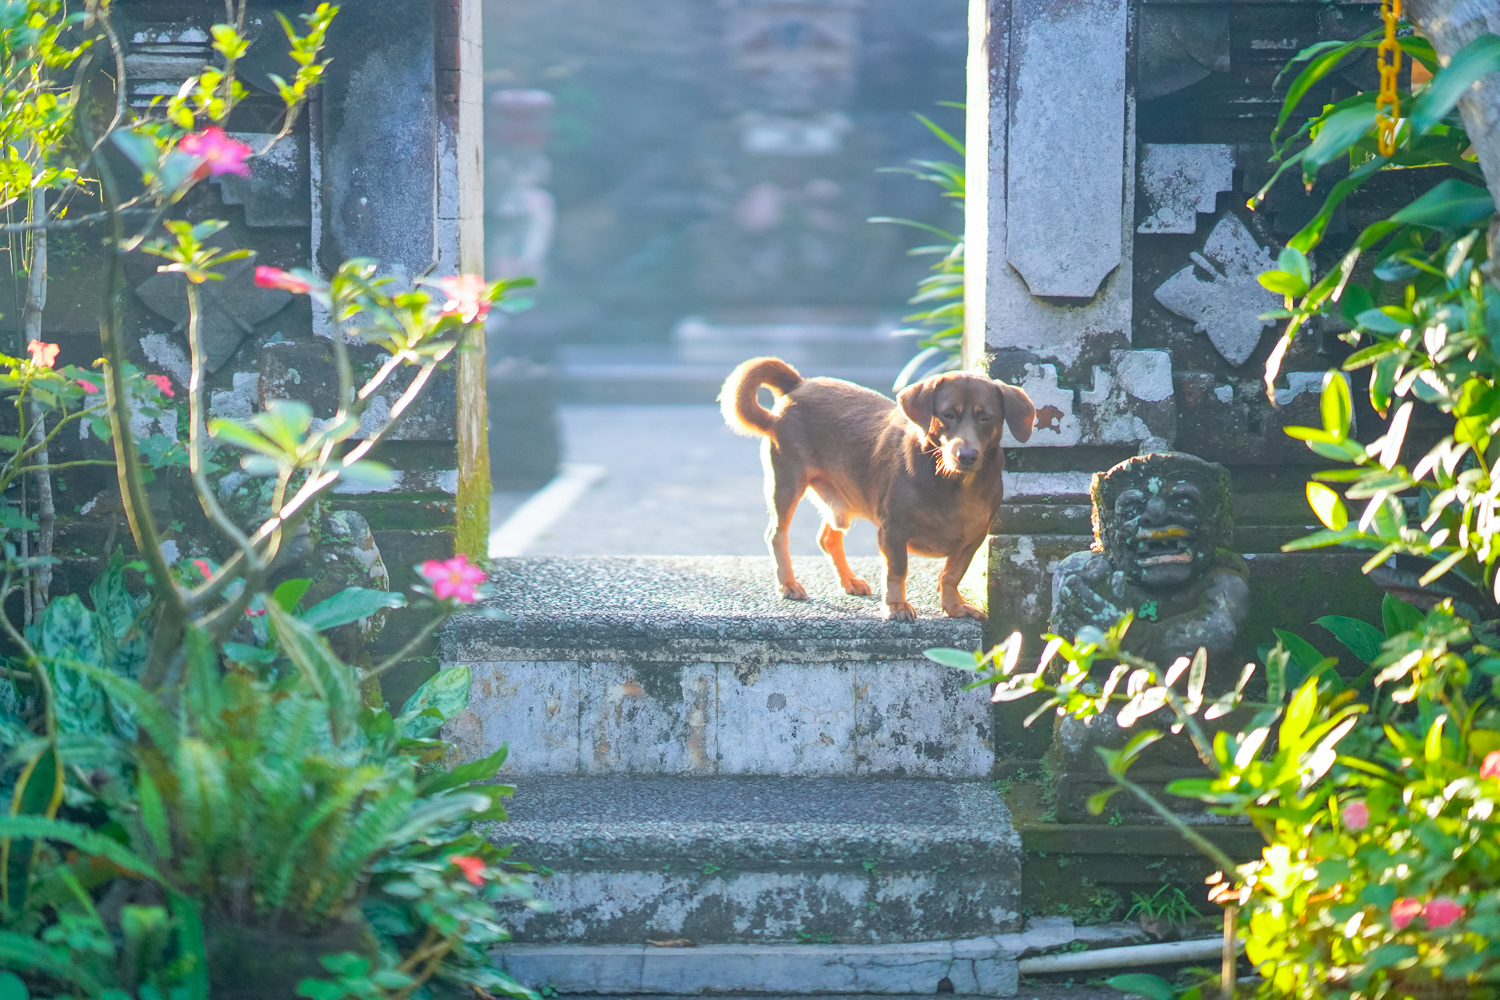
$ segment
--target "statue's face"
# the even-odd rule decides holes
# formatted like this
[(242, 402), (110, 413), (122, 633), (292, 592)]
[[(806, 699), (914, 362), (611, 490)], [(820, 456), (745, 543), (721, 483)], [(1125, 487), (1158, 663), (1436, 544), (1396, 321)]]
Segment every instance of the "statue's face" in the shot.
[(1204, 550), (1212, 547), (1201, 537), (1209, 512), (1201, 487), (1188, 479), (1151, 477), (1143, 489), (1127, 489), (1117, 497), (1114, 507), (1114, 535), (1112, 548), (1124, 558), (1126, 576), (1147, 589), (1178, 586), (1201, 574), (1205, 566)]

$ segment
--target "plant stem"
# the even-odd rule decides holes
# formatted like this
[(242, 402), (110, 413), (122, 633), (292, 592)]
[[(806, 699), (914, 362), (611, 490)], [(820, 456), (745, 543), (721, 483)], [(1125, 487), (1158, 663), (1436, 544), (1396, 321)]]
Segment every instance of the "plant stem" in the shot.
[[(46, 559), (52, 555), (55, 536), (55, 511), (43, 410), (33, 397), (28, 399), (29, 435), (34, 444), (37, 470), (34, 477), (36, 486), (38, 518), (37, 556)], [(43, 314), (47, 297), (48, 257), (47, 230), (38, 228), (32, 235), (32, 247), (27, 296), (22, 316), (22, 337), (29, 343), (41, 340)], [(49, 598), (51, 567), (45, 563), (38, 566), (33, 576), (31, 600), (34, 616), (39, 616)], [(33, 188), (31, 199), (31, 217), (43, 218), (47, 212), (45, 188)]]
[(409, 640), (402, 648), (362, 675), (360, 682), (364, 683), (377, 679), (386, 672), (396, 666), (422, 644), (451, 614), (445, 612), (422, 629)]
[(1202, 853), (1215, 863), (1226, 875), (1235, 870), (1236, 864), (1230, 857), (1186, 823), (1178, 816), (1159, 802), (1147, 791), (1121, 775), (1115, 775), (1114, 779), (1119, 785), (1128, 790), (1166, 821), (1170, 825)]
[[(225, 513), (217, 501), (204, 469), (203, 442), (206, 432), (203, 410), (203, 397), (206, 391), (204, 383), (204, 359), (201, 338), (201, 312), (195, 284), (187, 279), (186, 288), (189, 311), (188, 329), (191, 363), (189, 391), (189, 462), (191, 474), (202, 509), (214, 524), (241, 550), (252, 569), (259, 569), (259, 562), (255, 549), (246, 536)], [(189, 608), (196, 606), (191, 596), (188, 601)]]
[(1236, 925), (1237, 907), (1232, 904), (1224, 906), (1224, 922), (1221, 967), (1221, 995), (1224, 1000), (1235, 1000), (1237, 955), (1236, 942)]

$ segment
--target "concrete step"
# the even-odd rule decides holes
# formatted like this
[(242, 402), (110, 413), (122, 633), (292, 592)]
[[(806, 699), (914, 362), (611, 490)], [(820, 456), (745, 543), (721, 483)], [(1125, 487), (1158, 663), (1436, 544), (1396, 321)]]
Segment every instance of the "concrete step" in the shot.
[[(813, 599), (785, 601), (772, 592), (773, 569), (769, 557), (563, 557), (507, 559), (491, 580), (510, 622), (459, 614), (447, 624), (441, 639), (441, 660), (470, 665), (475, 679), (468, 709), (444, 729), (466, 760), (511, 744), (505, 775), (653, 775), (988, 779), (993, 766), (992, 707), (984, 691), (963, 691), (968, 676), (924, 659), (921, 650), (937, 646), (977, 649), (983, 637), (977, 621), (943, 617), (937, 606), (937, 561), (913, 561), (907, 592), (921, 616), (914, 624), (885, 621), (878, 598), (844, 595), (825, 559), (794, 558), (794, 568)], [(851, 559), (855, 571), (878, 581), (878, 559)]]
[(755, 997), (762, 1000), (819, 995), (832, 1000), (854, 1000), (858, 997), (914, 997), (948, 993), (972, 996), (1020, 996), (1051, 1000), (1106, 1000), (1103, 994), (1076, 987), (1070, 976), (1065, 988), (1031, 981), (1021, 993), (1018, 973), (1029, 957), (1058, 951), (1081, 952), (1138, 944), (1146, 940), (1138, 925), (1118, 924), (1076, 928), (1069, 918), (1033, 918), (1022, 932), (947, 940), (877, 945), (723, 945), (658, 947), (650, 945), (506, 945), (496, 951), (497, 962), (522, 984), (563, 994), (588, 994), (599, 998), (653, 994), (662, 998), (694, 996)]
[(672, 333), (678, 359), (687, 364), (721, 364), (736, 365), (750, 357), (768, 355), (780, 357), (806, 374), (827, 374), (816, 369), (854, 364), (887, 367), (898, 371), (917, 351), (915, 337), (892, 337), (895, 324), (852, 323), (846, 318), (808, 316), (799, 321), (723, 323), (690, 316), (679, 323)]
[(1001, 933), (1018, 928), (1021, 842), (1000, 796), (989, 783), (807, 778), (553, 778), (530, 779), (519, 783), (509, 822), (494, 829), (494, 837), (517, 845), (513, 856), (552, 871), (539, 883), (540, 897), (553, 905), (552, 913), (525, 912), (515, 919), (518, 941), (631, 944), (688, 939), (695, 944), (824, 942), (846, 944), (883, 944)]

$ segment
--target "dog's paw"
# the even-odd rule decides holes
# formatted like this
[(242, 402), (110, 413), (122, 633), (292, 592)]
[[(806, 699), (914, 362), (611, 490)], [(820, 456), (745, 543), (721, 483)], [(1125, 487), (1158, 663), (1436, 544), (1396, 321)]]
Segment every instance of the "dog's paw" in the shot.
[(982, 623), (987, 623), (987, 616), (983, 611), (965, 602), (961, 601), (954, 605), (944, 607), (945, 614), (950, 617), (974, 619)]
[(908, 622), (915, 622), (917, 617), (915, 610), (910, 603), (903, 601), (888, 603), (886, 609), (886, 618), (893, 621)]
[(792, 600), (808, 600), (808, 594), (805, 588), (798, 582), (794, 580), (789, 583), (782, 583), (779, 587), (780, 594), (782, 598)]
[(862, 579), (855, 577), (843, 582), (843, 590), (848, 594), (858, 596), (873, 596), (873, 590), (869, 583)]

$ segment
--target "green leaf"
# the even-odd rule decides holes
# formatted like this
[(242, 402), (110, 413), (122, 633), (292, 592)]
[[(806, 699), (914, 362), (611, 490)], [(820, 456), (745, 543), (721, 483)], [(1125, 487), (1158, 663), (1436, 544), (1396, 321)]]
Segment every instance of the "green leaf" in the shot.
[(286, 579), (274, 589), (272, 598), (282, 609), (289, 613), (293, 613), (296, 607), (312, 584), (312, 580), (307, 578)]
[(1150, 1000), (1175, 1000), (1175, 992), (1173, 986), (1163, 978), (1154, 975), (1138, 973), (1127, 973), (1112, 977), (1106, 981), (1107, 985), (1124, 992), (1138, 994)]
[(1292, 658), (1301, 669), (1303, 678), (1316, 669), (1325, 658), (1322, 653), (1300, 636), (1284, 630), (1273, 629), (1274, 633), (1286, 648)]
[[(185, 1000), (209, 1000), (208, 962), (206, 952), (205, 937), (199, 905), (189, 896), (168, 890), (168, 900), (172, 914), (178, 925), (178, 936), (183, 959), (187, 967), (183, 977), (186, 994)], [(172, 997), (176, 1000), (177, 995), (175, 990)]]
[(7, 505), (0, 504), (0, 527), (12, 530), (37, 530), (39, 526), (38, 522), (23, 516), (18, 510)]
[(354, 669), (338, 659), (318, 632), (286, 611), (274, 600), (266, 603), (266, 609), (281, 649), (299, 670), (320, 699), (325, 702), (331, 729), (335, 742), (341, 742), (355, 730), (360, 706), (359, 688)]
[(1364, 286), (1351, 283), (1345, 287), (1339, 299), (1340, 311), (1344, 319), (1352, 325), (1359, 314), (1374, 308), (1376, 304), (1370, 293)]
[(1493, 199), (1488, 190), (1451, 178), (1439, 183), (1407, 206), (1390, 217), (1389, 221), (1438, 229), (1452, 228), (1472, 223), (1493, 213), (1495, 208)]
[(1274, 293), (1296, 297), (1304, 295), (1309, 290), (1309, 284), (1297, 275), (1281, 270), (1272, 270), (1260, 274), (1257, 279), (1261, 285)]
[(248, 664), (271, 664), (277, 659), (279, 654), (273, 650), (241, 643), (225, 642), (222, 647), (222, 651), (227, 658), (235, 663)]
[(1286, 247), (1280, 253), (1278, 259), (1278, 266), (1282, 271), (1293, 275), (1300, 279), (1304, 285), (1310, 286), (1312, 282), (1310, 265), (1305, 254), (1293, 247)]
[(495, 777), (508, 755), (508, 745), (503, 745), (495, 753), (480, 759), (428, 777), (419, 785), (419, 794), (428, 795), (476, 782), (487, 781)]
[(1500, 72), (1500, 35), (1486, 34), (1475, 39), (1454, 55), (1449, 64), (1436, 73), (1426, 89), (1414, 102), (1410, 115), (1410, 126), (1415, 134), (1424, 134), (1444, 119), (1474, 82), (1489, 73)]
[(287, 452), (294, 452), (300, 447), (312, 422), (312, 409), (304, 403), (291, 400), (272, 400), (263, 411), (251, 418), (251, 422), (264, 436)]
[[(1088, 798), (1086, 808), (1090, 815), (1101, 815), (1110, 797), (1122, 790), (1119, 785), (1104, 789)], [(1096, 748), (1102, 752), (1103, 748)]]
[(156, 171), (159, 160), (159, 149), (154, 138), (137, 130), (128, 130), (122, 129), (112, 133), (111, 138), (114, 143), (129, 160), (145, 175)]
[[(455, 666), (439, 672), (418, 688), (404, 705), (397, 720), (398, 725), (406, 727), (406, 736), (418, 738), (428, 735), (441, 727), (442, 723), (454, 717), (467, 707), (471, 680), (470, 668), (466, 666)], [(421, 716), (428, 709), (436, 710), (437, 716)]]
[(85, 854), (104, 858), (124, 869), (154, 879), (161, 877), (152, 864), (136, 855), (119, 842), (79, 824), (35, 815), (0, 816), (0, 838), (59, 841), (74, 847)]
[(1304, 177), (1314, 176), (1320, 167), (1346, 155), (1352, 146), (1370, 131), (1375, 122), (1376, 114), (1375, 104), (1371, 101), (1335, 112), (1324, 120), (1316, 136), (1307, 149), (1303, 158)]
[(404, 596), (395, 592), (356, 587), (349, 587), (312, 607), (299, 617), (316, 632), (361, 620), (384, 609), (393, 609), (405, 607), (407, 602)]
[(1385, 636), (1380, 630), (1362, 620), (1345, 616), (1330, 615), (1317, 619), (1315, 623), (1327, 629), (1363, 663), (1369, 664), (1379, 655)]
[[(9, 968), (39, 972), (63, 982), (87, 984), (97, 990), (99, 985), (73, 960), (66, 948), (50, 948), (31, 936), (0, 930), (0, 962)], [(23, 988), (22, 997), (26, 995)]]
[(1352, 401), (1347, 379), (1338, 371), (1329, 371), (1325, 376), (1320, 405), (1325, 430), (1343, 439), (1349, 435), (1353, 414)]
[(349, 465), (340, 467), (339, 474), (342, 479), (374, 487), (378, 489), (388, 488), (396, 482), (394, 470), (382, 463), (370, 460), (362, 460)]
[(29, 1000), (29, 993), (26, 987), (18, 977), (9, 972), (0, 972), (0, 1000)]
[(209, 434), (214, 438), (278, 459), (284, 457), (284, 452), (262, 436), (234, 421), (225, 419), (216, 419), (209, 422), (208, 427)]
[(956, 669), (972, 672), (978, 669), (977, 657), (974, 653), (950, 648), (933, 648), (922, 651), (925, 657), (937, 663)]
[(1414, 630), (1420, 626), (1425, 619), (1423, 612), (1418, 608), (1387, 593), (1382, 602), (1382, 619), (1386, 638), (1392, 637), (1400, 633)]
[(1309, 481), (1306, 485), (1306, 494), (1310, 506), (1320, 521), (1330, 530), (1341, 531), (1348, 525), (1349, 520), (1346, 508), (1342, 499), (1336, 491), (1320, 483)]

